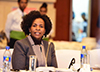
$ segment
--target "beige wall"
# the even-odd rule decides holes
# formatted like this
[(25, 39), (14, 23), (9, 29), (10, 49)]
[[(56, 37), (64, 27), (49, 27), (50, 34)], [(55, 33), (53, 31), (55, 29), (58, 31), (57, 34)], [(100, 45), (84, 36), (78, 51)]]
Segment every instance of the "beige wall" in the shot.
[[(0, 10), (1, 8), (0, 13), (0, 31), (5, 29), (5, 25), (8, 13), (11, 12), (13, 6), (14, 7), (18, 7), (18, 6), (17, 2), (13, 0), (9, 1), (5, 1), (7, 0), (3, 1), (4, 0), (1, 1), (0, 2)], [(35, 0), (30, 0), (30, 2), (29, 2), (27, 7), (32, 7), (37, 9), (38, 11), (39, 9), (39, 8), (42, 4), (43, 2), (47, 2), (48, 6), (48, 11), (47, 15), (51, 18), (53, 23), (53, 27), (54, 33), (51, 35), (54, 36), (55, 34), (55, 11), (54, 4), (53, 3), (57, 0), (37, 0), (39, 1)]]

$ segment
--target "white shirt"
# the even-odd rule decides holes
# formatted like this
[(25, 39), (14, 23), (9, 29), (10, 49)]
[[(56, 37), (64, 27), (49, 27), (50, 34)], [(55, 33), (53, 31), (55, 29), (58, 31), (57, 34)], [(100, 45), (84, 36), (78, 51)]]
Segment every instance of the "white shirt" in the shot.
[(15, 31), (22, 31), (21, 27), (22, 17), (24, 14), (19, 8), (15, 10), (8, 14), (5, 28), (5, 32), (8, 39), (10, 39), (10, 31), (14, 30)]
[(79, 25), (78, 23), (73, 20), (72, 21), (72, 31), (75, 35), (75, 39), (79, 38), (78, 37)]

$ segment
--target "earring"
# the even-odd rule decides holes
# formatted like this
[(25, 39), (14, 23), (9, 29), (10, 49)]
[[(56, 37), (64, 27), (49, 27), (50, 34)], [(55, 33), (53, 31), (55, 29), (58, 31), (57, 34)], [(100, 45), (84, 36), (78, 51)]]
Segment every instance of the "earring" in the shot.
[(42, 38), (45, 38), (45, 36), (44, 34)]
[(31, 35), (31, 32), (29, 32), (29, 35)]

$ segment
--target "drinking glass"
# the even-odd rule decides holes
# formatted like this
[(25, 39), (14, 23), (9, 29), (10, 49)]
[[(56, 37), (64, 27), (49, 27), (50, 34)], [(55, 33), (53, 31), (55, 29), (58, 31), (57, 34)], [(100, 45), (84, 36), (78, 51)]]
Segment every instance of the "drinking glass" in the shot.
[(30, 55), (29, 58), (29, 70), (30, 72), (34, 72), (36, 69), (36, 56), (34, 55)]

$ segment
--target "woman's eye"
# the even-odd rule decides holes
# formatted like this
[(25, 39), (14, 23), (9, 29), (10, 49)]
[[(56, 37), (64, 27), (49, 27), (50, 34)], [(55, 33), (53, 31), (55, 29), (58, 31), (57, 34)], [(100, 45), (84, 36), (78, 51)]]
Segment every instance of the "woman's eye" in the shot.
[(43, 26), (41, 26), (39, 27), (43, 28)]
[(36, 27), (36, 23), (35, 25), (32, 26), (35, 27)]

